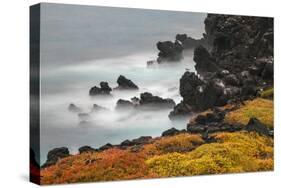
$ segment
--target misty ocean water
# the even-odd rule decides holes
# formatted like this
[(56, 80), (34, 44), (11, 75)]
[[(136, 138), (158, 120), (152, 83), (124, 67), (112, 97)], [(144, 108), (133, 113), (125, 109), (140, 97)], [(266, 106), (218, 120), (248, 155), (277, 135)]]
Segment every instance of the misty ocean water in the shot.
[[(157, 58), (157, 52), (156, 45), (157, 41), (174, 40), (176, 33), (187, 33), (191, 36), (197, 38), (202, 36), (205, 14), (132, 9), (120, 9), (97, 7), (45, 4), (42, 8), (41, 55), (41, 79), (40, 140), (41, 152), (40, 163), (44, 164), (49, 149), (66, 146), (72, 154), (77, 153), (79, 147), (87, 145), (97, 148), (107, 143), (118, 144), (127, 139), (133, 139), (142, 136), (160, 136), (162, 132), (172, 127), (180, 129), (186, 128), (187, 120), (173, 122), (169, 120), (168, 115), (172, 109), (163, 109), (147, 111), (115, 111), (117, 99), (123, 99), (128, 100), (135, 96), (139, 97), (140, 93), (147, 92), (165, 98), (172, 98), (177, 104), (181, 99), (179, 92), (179, 80), (187, 68), (194, 72), (193, 50), (184, 52), (184, 59), (180, 62), (147, 67), (146, 62)], [(117, 86), (117, 79), (119, 75), (123, 75), (137, 84), (140, 90), (132, 91), (122, 90), (124, 91), (112, 90), (112, 97), (89, 97), (89, 91), (91, 87), (98, 86), (101, 81), (107, 81), (112, 88)], [(71, 102), (90, 115), (87, 119), (87, 123), (81, 123), (82, 119), (75, 113), (69, 111), (68, 107)], [(94, 103), (110, 110), (97, 113), (90, 113)], [(102, 20), (94, 19), (102, 15)]]

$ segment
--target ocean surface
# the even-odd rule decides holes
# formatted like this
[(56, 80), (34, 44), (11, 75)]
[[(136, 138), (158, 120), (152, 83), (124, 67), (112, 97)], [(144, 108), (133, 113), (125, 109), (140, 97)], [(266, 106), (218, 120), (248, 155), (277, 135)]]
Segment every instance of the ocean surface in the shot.
[[(115, 110), (117, 99), (129, 99), (144, 92), (150, 92), (154, 95), (166, 98), (172, 98), (177, 104), (181, 99), (179, 92), (179, 79), (187, 68), (194, 72), (193, 51), (185, 51), (184, 58), (181, 62), (158, 66), (147, 67), (146, 62), (157, 58), (157, 52), (156, 43), (159, 41), (174, 40), (176, 33), (185, 33), (195, 38), (201, 38), (204, 28), (203, 21), (207, 14), (166, 11), (99, 7), (50, 4), (42, 4), (41, 27), (41, 107), (40, 111), (41, 117), (41, 164), (45, 162), (48, 151), (53, 148), (65, 146), (74, 154), (78, 152), (78, 148), (84, 145), (88, 145), (96, 148), (108, 143), (117, 144), (126, 139), (132, 139), (141, 136), (160, 136), (162, 132), (172, 127), (180, 129), (185, 128), (188, 118), (184, 121), (174, 122), (169, 121), (168, 114), (172, 109), (136, 112), (126, 111), (119, 112)], [(89, 97), (90, 88), (106, 80), (112, 88), (117, 86), (117, 79), (119, 75), (123, 75), (140, 87), (138, 91), (112, 91), (112, 97)], [(86, 113), (90, 112), (94, 103), (109, 109), (109, 111), (102, 113), (92, 113), (88, 120), (91, 123), (81, 124), (81, 120), (76, 113), (68, 111), (69, 103), (74, 103)]]

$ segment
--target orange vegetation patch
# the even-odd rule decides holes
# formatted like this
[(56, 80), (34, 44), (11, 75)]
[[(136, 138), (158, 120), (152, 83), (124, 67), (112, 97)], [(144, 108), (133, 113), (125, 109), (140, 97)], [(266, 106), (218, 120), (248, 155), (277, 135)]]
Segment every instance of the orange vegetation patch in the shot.
[(65, 183), (84, 182), (99, 181), (120, 180), (155, 177), (152, 173), (149, 173), (147, 167), (144, 162), (144, 155), (137, 153), (133, 153), (126, 150), (116, 149), (110, 149), (105, 151), (97, 153), (86, 153), (65, 158), (61, 160), (55, 165), (42, 170), (41, 173), (42, 177), (41, 182), (43, 184), (54, 184)]

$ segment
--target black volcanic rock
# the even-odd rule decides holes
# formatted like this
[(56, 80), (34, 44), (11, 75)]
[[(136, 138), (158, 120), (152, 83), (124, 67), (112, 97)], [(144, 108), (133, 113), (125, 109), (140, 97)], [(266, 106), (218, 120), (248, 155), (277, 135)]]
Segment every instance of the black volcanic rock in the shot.
[(108, 143), (102, 146), (97, 150), (101, 151), (106, 150), (114, 147), (112, 144)]
[(95, 149), (90, 146), (83, 146), (78, 149), (78, 150), (80, 154), (89, 152), (93, 152), (97, 150)]
[(172, 62), (179, 61), (183, 58), (182, 51), (183, 53), (183, 48), (181, 44), (178, 42), (172, 43), (174, 42), (168, 41), (164, 41), (166, 42), (159, 42), (157, 43), (157, 47), (160, 52), (159, 51), (157, 61), (158, 63), (167, 62)]
[(172, 128), (167, 130), (162, 133), (162, 136), (173, 136), (181, 133), (181, 131), (173, 127)]
[(193, 59), (196, 64), (195, 66), (196, 70), (200, 73), (201, 72), (215, 72), (219, 70), (218, 66), (217, 66), (213, 57), (212, 58), (208, 51), (208, 50), (201, 45), (194, 49), (194, 55)]
[(133, 142), (127, 139), (127, 140), (124, 141), (120, 143), (120, 146), (122, 147), (126, 146), (124, 147), (128, 146), (131, 146), (135, 145)]
[(89, 94), (90, 96), (103, 95), (109, 95), (112, 90), (109, 86), (107, 82), (100, 82), (100, 87), (95, 86), (90, 89)]
[(186, 116), (192, 112), (192, 107), (182, 101), (176, 105), (173, 109), (174, 110), (170, 112), (169, 115), (170, 120), (173, 120), (186, 117)]
[(177, 34), (176, 37), (176, 41), (179, 41), (182, 45), (184, 49), (192, 49), (197, 47), (201, 45), (206, 46), (204, 47), (209, 47), (206, 40), (204, 39), (206, 38), (196, 39), (195, 39), (191, 37), (189, 37), (185, 34)]
[(142, 136), (140, 137), (132, 140), (132, 142), (136, 145), (140, 145), (150, 143), (150, 142), (152, 139), (152, 137), (150, 136)]
[(126, 76), (120, 75), (117, 80), (118, 85), (117, 89), (138, 89), (138, 86), (130, 80), (125, 77)]
[(223, 79), (226, 85), (239, 86), (240, 85), (240, 81), (239, 80), (235, 74), (230, 74), (226, 76), (225, 75), (224, 79)]
[(252, 132), (253, 131), (258, 133), (262, 135), (269, 136), (273, 136), (269, 129), (256, 118), (251, 118), (248, 123), (246, 127), (245, 126), (245, 130), (250, 131), (248, 132)]
[(139, 106), (151, 107), (162, 108), (173, 108), (175, 106), (175, 102), (172, 99), (168, 98), (164, 99), (158, 96), (155, 96), (150, 93), (146, 92), (145, 93), (141, 93), (140, 96)]
[(45, 163), (42, 165), (42, 169), (43, 168), (56, 164), (58, 160), (66, 157), (70, 156), (68, 148), (64, 147), (60, 147), (62, 148), (55, 148), (49, 151), (47, 155), (47, 159)]

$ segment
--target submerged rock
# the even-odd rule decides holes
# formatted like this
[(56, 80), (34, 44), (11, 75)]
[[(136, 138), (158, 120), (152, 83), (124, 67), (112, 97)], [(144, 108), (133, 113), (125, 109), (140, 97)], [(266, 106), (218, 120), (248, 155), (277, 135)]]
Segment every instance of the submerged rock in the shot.
[(62, 148), (55, 148), (49, 151), (47, 155), (47, 159), (45, 163), (42, 166), (42, 168), (45, 168), (52, 165), (56, 164), (58, 160), (66, 157), (70, 156), (68, 148), (64, 147), (60, 147)]
[(90, 115), (87, 113), (79, 113), (78, 116), (81, 121), (88, 121), (90, 119)]
[(91, 112), (99, 112), (104, 111), (108, 111), (110, 110), (106, 108), (96, 104), (94, 104), (92, 108)]
[(74, 104), (72, 103), (68, 106), (68, 110), (72, 112), (78, 113), (82, 111), (83, 110)]
[(117, 80), (118, 86), (116, 89), (138, 89), (138, 86), (130, 80), (125, 77), (126, 76), (120, 75)]

